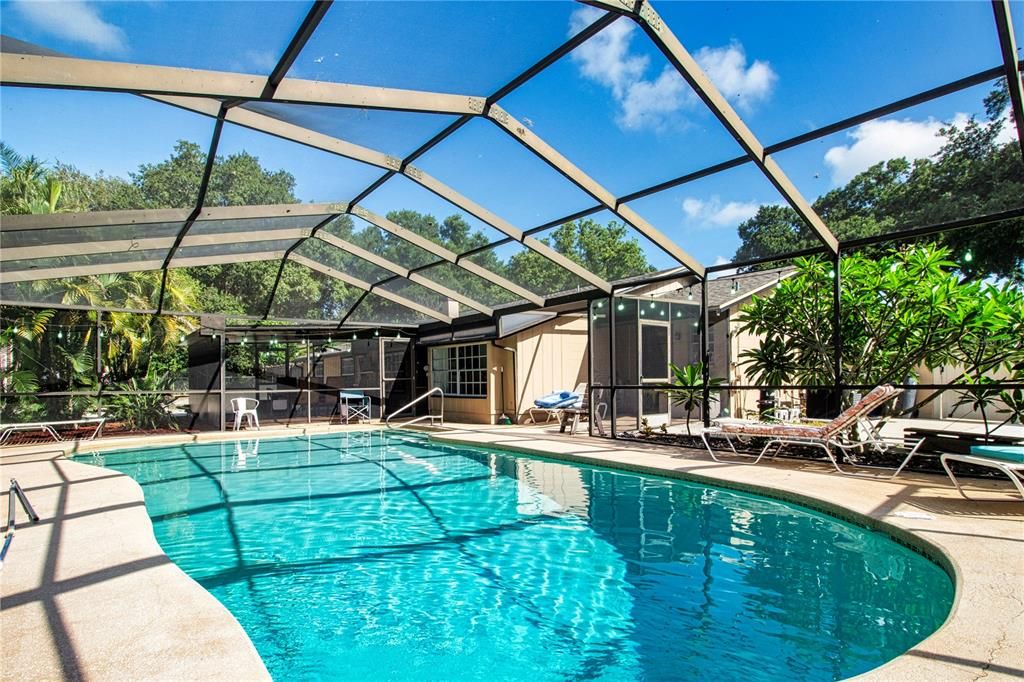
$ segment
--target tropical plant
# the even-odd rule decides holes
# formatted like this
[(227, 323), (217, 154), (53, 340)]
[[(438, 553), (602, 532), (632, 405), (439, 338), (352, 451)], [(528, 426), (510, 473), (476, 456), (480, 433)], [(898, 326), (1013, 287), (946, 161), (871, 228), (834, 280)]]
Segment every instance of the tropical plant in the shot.
[(103, 398), (103, 404), (109, 416), (112, 420), (121, 422), (127, 430), (153, 430), (163, 428), (179, 429), (169, 410), (177, 398), (167, 393), (171, 388), (171, 378), (150, 373), (141, 378), (132, 378), (114, 385), (113, 389), (118, 392)]
[[(704, 396), (704, 382), (703, 378), (704, 368), (703, 363), (699, 362), (680, 367), (670, 362), (670, 369), (673, 376), (672, 383), (674, 387), (665, 391), (672, 403), (683, 407), (686, 411), (686, 427), (688, 435), (692, 435), (690, 424), (692, 413), (703, 409), (705, 405)], [(724, 383), (724, 379), (718, 378), (709, 378), (707, 386), (712, 389)], [(709, 394), (709, 402), (718, 402), (719, 398), (713, 394)]]
[(2, 171), (0, 178), (0, 212), (7, 214), (32, 214), (55, 213), (61, 196), (63, 186), (61, 181), (47, 169), (45, 163), (33, 156), (23, 157), (12, 148), (0, 141), (0, 167)]
[(981, 375), (971, 378), (971, 386), (960, 391), (960, 397), (953, 406), (953, 411), (962, 406), (968, 406), (971, 410), (980, 412), (982, 416), (986, 437), (990, 434), (988, 416), (988, 411), (998, 400), (999, 396), (991, 386), (996, 381), (987, 375)]
[[(1007, 424), (1013, 423), (1020, 424), (1024, 423), (1024, 390), (1018, 388), (1011, 390), (1002, 390), (999, 395), (999, 400), (1005, 406), (997, 411), (1000, 414), (1007, 416), (993, 431)], [(1014, 378), (1019, 381), (1022, 377), (1019, 376)]]
[[(991, 373), (1024, 360), (1020, 339), (1024, 337), (1024, 292), (1009, 284), (1001, 286), (958, 277), (948, 248), (925, 245), (879, 255), (853, 254), (841, 260), (840, 338), (843, 382), (853, 384), (903, 383), (906, 378), (914, 376), (920, 367), (954, 366), (962, 369), (961, 380)], [(833, 293), (832, 264), (820, 258), (796, 259), (796, 274), (780, 282), (770, 296), (754, 297), (738, 316), (739, 330), (761, 337), (770, 349), (761, 354), (747, 354), (744, 361), (770, 379), (790, 372), (798, 382), (826, 386), (835, 380), (832, 297)], [(786, 352), (776, 347), (781, 342)]]

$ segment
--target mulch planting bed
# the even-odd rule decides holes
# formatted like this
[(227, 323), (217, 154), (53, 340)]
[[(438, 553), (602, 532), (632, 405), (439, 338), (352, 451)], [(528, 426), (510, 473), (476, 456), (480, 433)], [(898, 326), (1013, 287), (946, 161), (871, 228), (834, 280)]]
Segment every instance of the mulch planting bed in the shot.
[[(699, 435), (693, 435), (655, 432), (649, 435), (639, 431), (627, 431), (616, 434), (622, 439), (706, 451), (705, 445)], [(885, 467), (895, 470), (906, 456), (907, 450), (900, 448), (893, 448), (884, 453), (872, 452), (858, 453), (856, 464), (874, 467)], [(938, 456), (923, 454), (914, 457), (904, 470), (945, 475)], [(820, 448), (800, 445), (787, 445), (779, 456), (781, 458), (824, 461), (823, 452)], [(950, 463), (956, 473), (972, 477), (1006, 479), (1003, 474), (991, 468), (974, 466), (960, 462)], [(738, 452), (755, 455), (759, 454), (764, 446), (765, 439), (752, 438), (745, 443), (734, 439), (733, 444)], [(714, 447), (717, 441), (722, 444), (716, 448), (716, 453), (721, 452), (727, 456), (730, 452), (727, 445), (720, 439), (709, 439)]]

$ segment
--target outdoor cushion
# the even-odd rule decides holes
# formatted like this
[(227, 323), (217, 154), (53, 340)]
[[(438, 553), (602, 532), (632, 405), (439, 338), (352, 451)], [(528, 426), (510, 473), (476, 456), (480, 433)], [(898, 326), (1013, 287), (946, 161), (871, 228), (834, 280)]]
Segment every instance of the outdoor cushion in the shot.
[(969, 449), (972, 455), (1017, 463), (1024, 463), (1024, 446), (1010, 446), (988, 445), (973, 446)]
[(762, 423), (757, 424), (726, 424), (722, 426), (722, 433), (733, 433), (742, 435), (776, 437), (790, 437), (820, 439), (826, 435), (824, 427)]
[(582, 399), (580, 395), (567, 391), (557, 391), (541, 397), (534, 401), (535, 406), (544, 409), (552, 409), (565, 408), (577, 405)]
[(858, 401), (849, 407), (843, 412), (826, 427), (829, 433), (840, 431), (854, 422), (859, 415), (869, 412), (896, 394), (897, 390), (890, 385), (885, 384), (876, 387)]

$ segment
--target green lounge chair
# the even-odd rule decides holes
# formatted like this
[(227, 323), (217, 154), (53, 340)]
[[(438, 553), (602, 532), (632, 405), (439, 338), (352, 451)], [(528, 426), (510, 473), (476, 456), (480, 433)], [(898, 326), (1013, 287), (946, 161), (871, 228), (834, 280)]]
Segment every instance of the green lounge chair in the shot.
[(940, 462), (960, 494), (966, 499), (971, 499), (965, 494), (948, 463), (953, 460), (979, 466), (992, 468), (1002, 472), (1013, 482), (1023, 501), (1024, 495), (1024, 446), (992, 445), (971, 446), (969, 455), (952, 453), (945, 453), (940, 456)]

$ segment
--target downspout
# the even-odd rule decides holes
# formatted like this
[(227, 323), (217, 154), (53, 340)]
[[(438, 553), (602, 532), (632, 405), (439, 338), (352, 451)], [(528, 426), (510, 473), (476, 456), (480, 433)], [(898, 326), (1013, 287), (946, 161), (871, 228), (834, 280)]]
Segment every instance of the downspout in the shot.
[[(514, 401), (517, 394), (517, 374), (516, 370), (517, 364), (517, 353), (516, 349), (499, 345), (496, 341), (491, 341), (494, 347), (511, 353), (512, 357), (513, 391)], [(499, 424), (505, 424), (518, 423), (518, 417), (517, 404), (514, 405), (513, 411), (516, 417), (514, 422), (505, 414), (506, 404), (504, 390), (505, 390), (504, 375), (504, 368), (502, 365), (502, 374), (501, 378), (502, 384), (502, 408), (503, 412), (499, 420)]]

